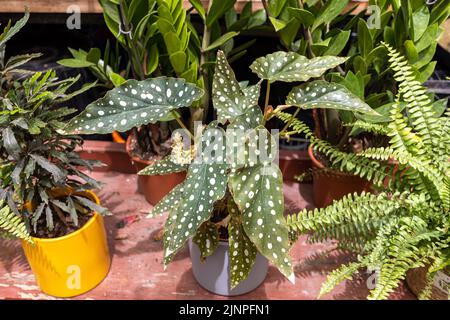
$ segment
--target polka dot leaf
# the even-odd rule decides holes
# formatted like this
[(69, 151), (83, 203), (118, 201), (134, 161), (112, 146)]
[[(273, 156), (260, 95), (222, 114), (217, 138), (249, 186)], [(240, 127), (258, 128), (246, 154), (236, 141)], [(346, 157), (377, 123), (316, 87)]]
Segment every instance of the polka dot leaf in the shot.
[(309, 59), (294, 52), (284, 52), (280, 51), (259, 58), (253, 62), (250, 68), (253, 72), (257, 74), (259, 78), (274, 82), (278, 81), (287, 82), (307, 81), (312, 78), (316, 78), (321, 76), (328, 70), (334, 68), (343, 63), (347, 60), (347, 58), (331, 56), (326, 56)]
[(296, 106), (302, 109), (312, 109), (317, 108), (341, 110), (349, 111), (364, 114), (378, 115), (378, 113), (362, 100), (348, 90), (345, 86), (335, 83), (331, 83), (321, 80), (317, 80), (293, 88), (286, 100), (286, 104)]
[(166, 212), (173, 209), (174, 207), (178, 206), (181, 201), (183, 197), (184, 187), (184, 185), (185, 184), (181, 183), (178, 185), (173, 189), (161, 200), (155, 205), (151, 211), (147, 216), (147, 218), (153, 218)]
[(81, 114), (74, 118), (67, 126), (66, 131), (81, 134), (86, 134), (97, 133), (104, 134), (116, 131), (123, 132), (142, 125), (170, 119), (172, 111), (183, 107), (187, 107), (203, 96), (203, 90), (192, 84), (188, 83), (183, 79), (163, 77), (159, 77), (140, 81), (130, 80), (122, 85), (111, 90), (102, 98), (90, 104)]
[(167, 157), (150, 165), (138, 172), (139, 175), (161, 175), (179, 172), (184, 171), (186, 171), (188, 166), (185, 164), (180, 164), (173, 161), (171, 156), (167, 156)]
[(214, 106), (217, 111), (217, 115), (219, 123), (224, 123), (228, 120), (231, 122), (237, 117), (245, 114), (248, 109), (258, 104), (260, 87), (260, 83), (246, 88), (242, 90), (240, 85), (223, 52), (219, 51), (217, 55), (217, 59), (213, 83), (213, 95), (212, 97)]
[(234, 201), (230, 200), (228, 206), (228, 210), (231, 217), (228, 227), (229, 241), (229, 260), (230, 284), (231, 288), (235, 288), (238, 284), (247, 278), (252, 268), (256, 258), (257, 252), (257, 248), (246, 235), (242, 225), (242, 216)]
[[(215, 202), (223, 198), (225, 195), (227, 184), (227, 165), (223, 158), (225, 146), (222, 145), (223, 141), (223, 130), (216, 127), (217, 123), (214, 122), (209, 125), (204, 133), (200, 142), (202, 151), (189, 167), (184, 185), (184, 190), (182, 198), (178, 206), (172, 209), (175, 220), (166, 231), (164, 239), (165, 248), (164, 261), (166, 265), (171, 261), (178, 250), (182, 248), (187, 239), (195, 235), (198, 229), (204, 222), (209, 220), (211, 216)], [(217, 134), (216, 130), (222, 131), (220, 135)]]
[(213, 254), (217, 247), (219, 242), (219, 233), (217, 228), (215, 224), (209, 221), (206, 221), (201, 225), (193, 239), (193, 242), (199, 247), (201, 254), (201, 260), (204, 261), (206, 257), (207, 257)]
[(245, 167), (238, 171), (230, 177), (229, 184), (234, 200), (238, 206), (242, 213), (242, 224), (245, 232), (249, 238), (255, 245), (259, 252), (272, 262), (291, 282), (295, 281), (291, 260), (289, 256), (290, 245), (288, 228), (283, 214), (284, 210), (284, 201), (282, 187), (282, 175), (277, 165), (271, 163), (267, 165), (259, 164), (253, 166)]

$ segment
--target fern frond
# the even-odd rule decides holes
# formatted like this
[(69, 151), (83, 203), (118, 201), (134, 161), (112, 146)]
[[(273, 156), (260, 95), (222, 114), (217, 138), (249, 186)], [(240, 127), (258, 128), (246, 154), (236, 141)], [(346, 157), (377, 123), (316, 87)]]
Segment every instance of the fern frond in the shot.
[(25, 225), (20, 217), (16, 215), (10, 210), (8, 206), (4, 206), (0, 202), (0, 229), (10, 235), (27, 241), (32, 242), (31, 238)]
[(277, 117), (290, 126), (294, 132), (304, 134), (311, 142), (314, 147), (314, 149), (324, 154), (330, 161), (332, 168), (334, 168), (360, 177), (372, 181), (374, 185), (384, 187), (384, 183), (388, 177), (392, 177), (393, 172), (393, 168), (392, 166), (368, 159), (362, 158), (352, 153), (348, 154), (337, 149), (328, 142), (318, 139), (312, 132), (307, 125), (298, 119), (294, 118), (289, 114), (281, 112), (277, 113)]
[(355, 128), (363, 129), (364, 131), (379, 135), (388, 135), (389, 131), (386, 127), (385, 125), (378, 124), (366, 122), (361, 120), (357, 120), (349, 125)]
[(305, 209), (296, 215), (291, 215), (287, 216), (287, 224), (290, 229), (303, 233), (311, 231), (323, 230), (342, 225), (353, 224), (355, 227), (365, 225), (370, 221), (380, 218), (387, 215), (392, 215), (402, 207), (402, 200), (406, 195), (397, 194), (390, 196), (384, 193), (377, 195), (363, 192), (359, 196), (357, 193), (344, 196), (342, 199), (335, 201), (327, 207), (310, 211)]
[(429, 151), (438, 146), (435, 139), (439, 129), (438, 120), (434, 115), (431, 98), (427, 95), (426, 89), (422, 86), (420, 82), (415, 79), (414, 72), (405, 57), (401, 56), (396, 50), (386, 43), (383, 43), (388, 50), (389, 60), (391, 68), (394, 72), (394, 78), (399, 84), (398, 94), (401, 99), (406, 102), (406, 109), (413, 125), (413, 129), (423, 140), (426, 149), (418, 149), (419, 153), (424, 153), (428, 150)]
[(336, 286), (345, 280), (352, 280), (353, 276), (361, 267), (361, 263), (357, 262), (353, 262), (348, 264), (340, 266), (339, 268), (334, 270), (328, 274), (327, 278), (321, 287), (318, 298), (319, 298), (331, 291)]

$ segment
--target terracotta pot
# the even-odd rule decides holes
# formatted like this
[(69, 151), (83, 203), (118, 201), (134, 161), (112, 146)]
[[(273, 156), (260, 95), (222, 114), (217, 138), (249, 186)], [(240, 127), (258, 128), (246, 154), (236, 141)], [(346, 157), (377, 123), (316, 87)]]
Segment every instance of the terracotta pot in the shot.
[[(431, 300), (446, 300), (450, 299), (450, 294), (448, 293), (450, 288), (450, 269), (446, 269), (437, 272), (435, 276), (434, 281), (432, 287)], [(408, 286), (414, 294), (418, 297), (426, 285), (426, 278), (427, 268), (423, 267), (409, 270), (406, 277), (406, 282)]]
[[(181, 172), (177, 173), (163, 175), (154, 175), (150, 176), (146, 175), (138, 175), (137, 184), (138, 182), (138, 192), (142, 193), (150, 204), (154, 206), (167, 194), (177, 185), (185, 180), (186, 176), (186, 172)], [(131, 141), (132, 135), (129, 135), (127, 139), (126, 145), (126, 149), (137, 172), (145, 168), (153, 163), (153, 162), (135, 157), (131, 155)]]
[[(365, 179), (336, 170), (332, 169), (316, 171), (313, 174), (313, 198), (315, 206), (321, 208), (328, 206), (335, 200), (337, 200), (350, 193), (360, 193), (363, 191), (369, 191), (371, 183)], [(314, 168), (320, 169), (324, 169), (326, 168), (314, 155), (312, 146), (309, 146), (308, 151), (309, 157), (310, 157)]]
[(128, 174), (136, 173), (136, 169), (133, 165), (124, 144), (106, 141), (85, 140), (81, 149), (77, 150), (83, 160), (98, 160), (104, 163), (106, 166), (94, 168), (94, 171), (115, 171)]
[(295, 176), (299, 175), (304, 172), (311, 168), (312, 164), (310, 159), (306, 150), (290, 150), (280, 149), (279, 154), (279, 166), (281, 171), (283, 175), (283, 181), (290, 182), (296, 182)]

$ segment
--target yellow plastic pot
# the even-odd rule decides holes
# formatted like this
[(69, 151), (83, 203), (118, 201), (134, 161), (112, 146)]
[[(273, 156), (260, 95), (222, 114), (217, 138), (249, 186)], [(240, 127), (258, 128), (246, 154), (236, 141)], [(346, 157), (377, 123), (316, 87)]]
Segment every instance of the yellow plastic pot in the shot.
[[(107, 243), (107, 239), (102, 216), (95, 212), (94, 215), (82, 228), (72, 233), (62, 237), (49, 239), (32, 238), (34, 245), (22, 240), (22, 245), (26, 256), (39, 286), (44, 293), (58, 297), (73, 297), (84, 293), (96, 287), (106, 276), (109, 270), (111, 261)], [(76, 195), (86, 196), (100, 205), (98, 197), (93, 192), (87, 191)]]

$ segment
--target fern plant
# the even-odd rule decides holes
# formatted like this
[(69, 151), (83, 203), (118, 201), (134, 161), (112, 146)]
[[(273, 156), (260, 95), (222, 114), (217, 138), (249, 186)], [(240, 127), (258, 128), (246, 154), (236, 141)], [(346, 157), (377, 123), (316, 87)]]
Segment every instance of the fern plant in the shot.
[(430, 297), (434, 274), (439, 270), (445, 269), (450, 263), (449, 233), (450, 221), (450, 111), (440, 116), (433, 111), (433, 102), (425, 89), (415, 77), (414, 71), (405, 58), (389, 45), (384, 44), (389, 52), (389, 64), (399, 85), (396, 100), (390, 111), (390, 122), (384, 126), (358, 121), (352, 125), (389, 137), (389, 146), (385, 148), (370, 148), (357, 154), (348, 154), (336, 149), (328, 143), (316, 138), (305, 124), (287, 114), (279, 113), (279, 117), (290, 124), (294, 132), (304, 132), (311, 140), (314, 147), (329, 156), (333, 167), (372, 180), (378, 191), (374, 194), (366, 193), (349, 195), (326, 208), (313, 210), (303, 210), (299, 214), (288, 217), (287, 224), (292, 231), (302, 233), (312, 233), (312, 240), (338, 239), (340, 248), (358, 253), (357, 260), (340, 267), (329, 275), (321, 290), (320, 295), (327, 293), (345, 279), (351, 279), (354, 274), (364, 268), (379, 269), (379, 276), (375, 288), (370, 292), (369, 299), (386, 299), (405, 277), (408, 270), (426, 266), (428, 284), (420, 298)]
[[(213, 103), (217, 113), (217, 120), (206, 126), (197, 124), (194, 134), (186, 129), (173, 136), (173, 145), (171, 154), (141, 171), (142, 175), (160, 175), (183, 171), (187, 171), (186, 180), (176, 187), (153, 208), (150, 217), (169, 211), (164, 234), (164, 264), (168, 265), (190, 237), (198, 245), (203, 259), (213, 254), (220, 240), (229, 240), (230, 270), (230, 287), (234, 288), (249, 275), (258, 251), (274, 264), (285, 276), (294, 281), (293, 269), (289, 255), (290, 246), (289, 233), (283, 213), (282, 175), (278, 166), (272, 161), (277, 155), (276, 140), (264, 126), (266, 121), (287, 107), (283, 105), (274, 110), (268, 106), (269, 91), (266, 95), (264, 113), (259, 106), (261, 81), (303, 82), (319, 77), (328, 70), (344, 62), (345, 58), (330, 56), (310, 59), (294, 53), (278, 52), (257, 59), (251, 67), (261, 80), (256, 84), (247, 86), (237, 81), (224, 53), (220, 50), (217, 55), (212, 90)], [(137, 82), (130, 81), (108, 93), (105, 97), (92, 104), (79, 116), (74, 119), (66, 130), (80, 132), (86, 130), (107, 133), (113, 130), (125, 131), (134, 125), (157, 121), (174, 111), (191, 104), (202, 97), (201, 89), (180, 79), (164, 77)], [(357, 113), (373, 113), (373, 110), (343, 87), (323, 81), (312, 81), (309, 88), (323, 94), (312, 94), (306, 97), (307, 103), (312, 105), (319, 102), (325, 91), (331, 105)]]

